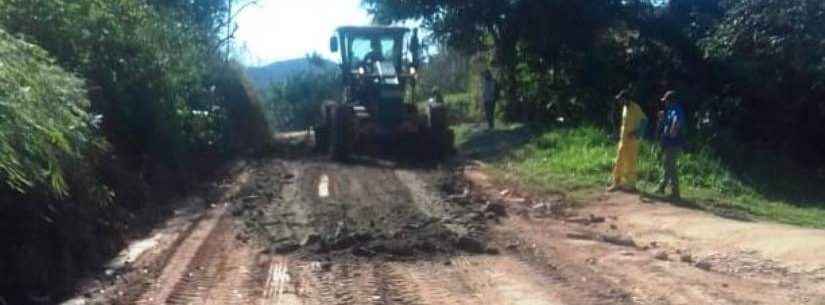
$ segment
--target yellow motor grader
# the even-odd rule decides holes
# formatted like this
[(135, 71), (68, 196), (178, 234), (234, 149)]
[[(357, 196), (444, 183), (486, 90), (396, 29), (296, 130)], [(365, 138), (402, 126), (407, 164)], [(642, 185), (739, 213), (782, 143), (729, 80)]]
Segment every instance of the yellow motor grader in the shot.
[(330, 48), (333, 53), (340, 53), (343, 90), (340, 101), (325, 101), (322, 105), (320, 120), (314, 127), (316, 148), (337, 160), (347, 160), (352, 154), (391, 154), (426, 159), (441, 159), (453, 151), (454, 136), (448, 125), (446, 109), (443, 104), (430, 102), (421, 111), (415, 102), (415, 89), (422, 48), (416, 30), (399, 27), (360, 27), (348, 26), (338, 28), (335, 35), (330, 39)]

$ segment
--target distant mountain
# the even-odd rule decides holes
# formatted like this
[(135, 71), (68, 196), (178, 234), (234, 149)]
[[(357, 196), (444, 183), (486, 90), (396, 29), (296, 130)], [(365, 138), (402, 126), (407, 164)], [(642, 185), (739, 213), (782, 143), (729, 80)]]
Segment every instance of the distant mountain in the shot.
[(320, 65), (311, 62), (305, 58), (295, 59), (277, 62), (261, 67), (248, 67), (246, 70), (247, 75), (255, 87), (259, 90), (264, 90), (272, 83), (277, 83), (285, 81), (292, 75), (300, 73), (316, 73), (320, 74), (337, 68), (336, 63), (324, 59), (320, 59)]

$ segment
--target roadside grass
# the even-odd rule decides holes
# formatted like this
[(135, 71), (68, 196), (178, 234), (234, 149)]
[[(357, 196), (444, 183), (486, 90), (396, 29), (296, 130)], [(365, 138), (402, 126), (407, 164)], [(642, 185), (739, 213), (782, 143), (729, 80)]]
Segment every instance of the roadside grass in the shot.
[[(464, 153), (490, 164), (489, 169), (497, 179), (509, 180), (529, 189), (544, 192), (564, 193), (575, 202), (585, 202), (600, 194), (609, 183), (617, 146), (605, 131), (592, 127), (506, 125), (492, 131), (466, 124), (455, 127), (458, 148)], [(751, 217), (807, 227), (825, 228), (825, 182), (822, 178), (784, 167), (776, 155), (752, 154), (740, 157), (745, 165), (735, 169), (710, 149), (688, 150), (679, 159), (679, 171), (683, 200), (674, 204), (702, 209), (726, 216), (747, 219)], [(642, 141), (638, 163), (639, 179), (638, 187), (643, 196), (657, 198), (653, 193), (662, 175), (658, 160), (660, 153), (658, 146), (651, 142)], [(484, 149), (484, 143), (497, 143), (494, 153)]]

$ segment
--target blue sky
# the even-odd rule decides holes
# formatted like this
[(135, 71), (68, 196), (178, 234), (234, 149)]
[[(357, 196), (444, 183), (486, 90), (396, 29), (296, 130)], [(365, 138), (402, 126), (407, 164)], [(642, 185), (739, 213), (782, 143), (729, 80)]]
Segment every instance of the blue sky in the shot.
[(246, 65), (264, 65), (272, 62), (302, 57), (309, 52), (315, 51), (330, 59), (334, 59), (333, 54), (329, 52), (329, 38), (337, 27), (343, 25), (368, 25), (371, 19), (361, 5), (359, 0), (259, 0), (258, 4), (249, 7), (239, 14), (236, 20), (238, 27), (236, 35), (236, 45), (242, 49), (240, 60)]

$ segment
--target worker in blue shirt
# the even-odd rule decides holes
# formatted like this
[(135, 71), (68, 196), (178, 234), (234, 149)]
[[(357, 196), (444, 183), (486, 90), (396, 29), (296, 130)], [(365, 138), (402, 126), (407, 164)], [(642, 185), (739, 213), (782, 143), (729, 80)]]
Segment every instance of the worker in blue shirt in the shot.
[(680, 196), (677, 168), (677, 159), (685, 143), (683, 132), (686, 120), (684, 110), (674, 91), (670, 90), (665, 93), (661, 100), (665, 105), (665, 109), (660, 124), (660, 142), (663, 154), (663, 160), (664, 176), (657, 190), (658, 193), (664, 193), (667, 186), (671, 186), (671, 198), (679, 200)]

